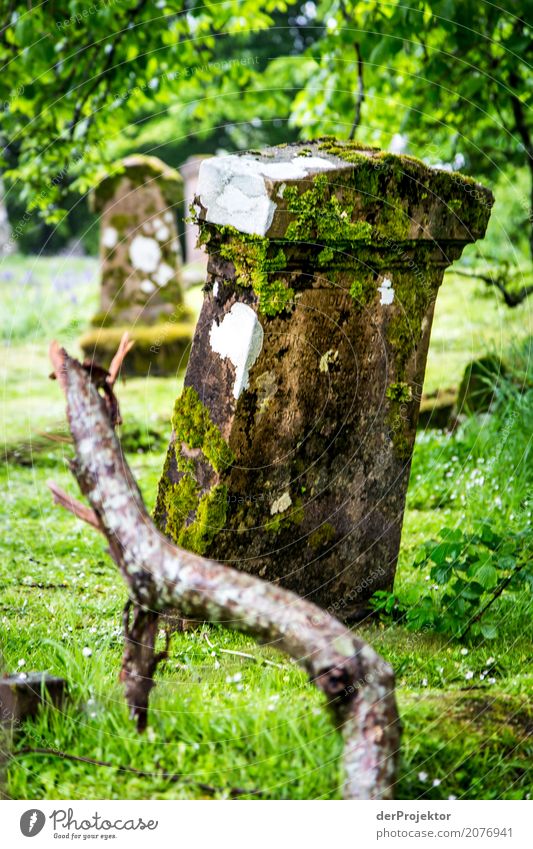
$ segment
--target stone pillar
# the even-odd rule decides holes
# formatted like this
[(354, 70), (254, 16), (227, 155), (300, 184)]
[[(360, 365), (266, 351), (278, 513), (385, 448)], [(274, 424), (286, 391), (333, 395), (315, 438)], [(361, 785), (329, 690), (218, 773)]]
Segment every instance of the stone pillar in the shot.
[[(198, 244), (199, 229), (197, 223), (185, 220), (185, 256), (186, 264), (183, 270), (183, 277), (185, 286), (201, 285), (205, 282), (207, 265), (207, 253), (204, 247)], [(196, 196), (198, 179), (201, 164), (209, 156), (197, 155), (188, 158), (180, 169), (180, 172), (184, 182), (185, 218), (188, 219), (190, 215), (190, 209)]]
[(92, 319), (94, 330), (84, 335), (80, 343), (84, 352), (98, 362), (107, 365), (112, 357), (122, 332), (127, 328), (137, 343), (125, 362), (125, 370), (135, 374), (168, 374), (176, 371), (190, 342), (193, 330), (184, 306), (181, 278), (181, 252), (176, 223), (176, 207), (183, 200), (183, 184), (179, 173), (154, 157), (135, 155), (122, 160), (116, 169), (99, 184), (92, 194), (92, 208), (101, 214), (100, 231), (101, 293), (99, 312)]
[(484, 235), (493, 199), (488, 190), (459, 175), (427, 167), (420, 161), (329, 138), (205, 161), (198, 185), (198, 220), (209, 258), (205, 298), (194, 339), (183, 392), (174, 405), (172, 438), (159, 490), (155, 516), (160, 528), (181, 545), (279, 583), (316, 602), (347, 622), (357, 620), (374, 590), (392, 587), (398, 554), (403, 514), (435, 299), (446, 267), (459, 257), (465, 245)]

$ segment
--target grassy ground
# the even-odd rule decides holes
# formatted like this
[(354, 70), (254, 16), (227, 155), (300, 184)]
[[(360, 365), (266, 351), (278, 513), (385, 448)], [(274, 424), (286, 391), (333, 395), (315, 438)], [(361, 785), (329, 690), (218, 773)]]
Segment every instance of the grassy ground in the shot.
[[(16, 731), (12, 744), (14, 756), (6, 766), (6, 792), (13, 798), (195, 798), (206, 794), (197, 783), (215, 785), (222, 797), (233, 788), (259, 789), (266, 798), (335, 798), (339, 795), (341, 743), (322, 707), (321, 698), (292, 663), (240, 636), (209, 625), (201, 632), (177, 634), (153, 697), (150, 729), (141, 739), (128, 720), (117, 675), (121, 653), (121, 612), (125, 599), (125, 589), (98, 536), (52, 505), (44, 482), (51, 477), (74, 494), (75, 487), (67, 467), (69, 446), (43, 440), (38, 433), (62, 428), (63, 404), (57, 387), (48, 381), (47, 342), (54, 336), (76, 352), (76, 339), (96, 306), (97, 265), (91, 260), (9, 260), (0, 267), (4, 372), (2, 418), (8, 460), (2, 469), (0, 588), (0, 646), (6, 670), (47, 670), (67, 677), (71, 699), (62, 711), (45, 711)], [(366, 624), (361, 634), (391, 661), (397, 672), (399, 703), (404, 729), (399, 798), (522, 798), (532, 791), (527, 765), (531, 757), (531, 643), (525, 625), (530, 608), (529, 598), (514, 594), (498, 606), (499, 634), (495, 640), (463, 645), (430, 632), (412, 633), (398, 625)], [(418, 434), (396, 586), (400, 596), (425, 586), (426, 574), (410, 567), (417, 547), (444, 526), (468, 527), (481, 517), (500, 529), (529, 527), (531, 403), (524, 405), (525, 387), (521, 385), (496, 416), (468, 420), (452, 437), (437, 430)], [(531, 331), (529, 304), (510, 312), (464, 279), (449, 277), (442, 290), (436, 316), (426, 382), (427, 391), (457, 385), (466, 362), (487, 350), (506, 351)], [(132, 380), (119, 389), (130, 462), (151, 505), (168, 432), (168, 417), (181, 383), (178, 378)], [(55, 749), (108, 762), (114, 767), (97, 766), (36, 754), (16, 754), (26, 747)], [(137, 777), (119, 767), (130, 764), (151, 774)], [(243, 651), (255, 656), (255, 662), (227, 652)], [(170, 781), (167, 773), (180, 773), (182, 779)]]

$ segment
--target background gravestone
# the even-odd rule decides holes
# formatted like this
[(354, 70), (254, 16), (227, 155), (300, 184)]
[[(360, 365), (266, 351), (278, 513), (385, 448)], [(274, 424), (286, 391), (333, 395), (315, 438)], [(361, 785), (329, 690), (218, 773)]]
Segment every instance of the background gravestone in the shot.
[(197, 155), (189, 157), (179, 169), (184, 182), (185, 234), (185, 256), (186, 264), (183, 270), (183, 278), (185, 286), (203, 285), (205, 281), (208, 257), (205, 248), (201, 245), (197, 244), (199, 233), (197, 222), (190, 222), (190, 209), (196, 195), (199, 172), (202, 163), (208, 156)]
[(157, 158), (135, 155), (122, 160), (115, 171), (103, 180), (93, 192), (92, 203), (94, 210), (101, 214), (100, 231), (101, 293), (100, 309), (92, 322), (96, 329), (85, 334), (80, 342), (85, 353), (99, 363), (108, 365), (116, 349), (122, 333), (127, 329), (136, 344), (124, 364), (125, 372), (163, 374), (175, 372), (183, 358), (191, 339), (193, 329), (184, 306), (180, 273), (181, 253), (176, 224), (176, 207), (183, 200), (183, 187), (180, 175)]
[(4, 202), (4, 187), (2, 182), (0, 179), (0, 256), (6, 256), (14, 252), (14, 246), (11, 233), (6, 206)]
[(444, 271), (468, 243), (484, 235), (492, 203), (492, 193), (460, 175), (430, 168), (416, 160), (325, 138), (313, 143), (282, 146), (261, 152), (208, 160), (202, 164), (198, 189), (198, 213), (201, 235), (209, 253), (207, 286), (182, 392), (174, 407), (172, 438), (158, 494), (155, 518), (161, 529), (179, 544), (276, 582), (312, 599), (346, 621), (358, 618), (372, 592), (393, 585), (408, 480), (435, 299)]

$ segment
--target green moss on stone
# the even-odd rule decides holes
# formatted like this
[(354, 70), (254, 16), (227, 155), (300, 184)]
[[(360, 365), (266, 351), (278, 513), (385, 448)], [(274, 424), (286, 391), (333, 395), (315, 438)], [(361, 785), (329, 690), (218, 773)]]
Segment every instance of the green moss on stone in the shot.
[(132, 223), (132, 216), (120, 213), (119, 214), (115, 214), (110, 217), (109, 222), (110, 226), (116, 228), (121, 234), (128, 229)]
[(206, 460), (217, 473), (221, 473), (234, 462), (234, 455), (211, 418), (209, 411), (192, 387), (185, 387), (181, 395), (176, 401), (171, 422), (175, 433), (174, 449), (177, 467), (182, 475), (177, 483), (170, 483), (171, 455), (168, 455), (160, 482), (154, 518), (159, 528), (179, 546), (203, 555), (214, 538), (225, 525), (228, 506), (227, 487), (222, 483), (217, 483), (202, 493), (200, 485), (195, 475), (194, 461), (184, 453), (183, 446), (201, 451)]
[(164, 507), (166, 515), (167, 529), (177, 544), (179, 535), (176, 531), (182, 528), (191, 512), (195, 510), (198, 504), (198, 486), (191, 473), (187, 472), (181, 478), (178, 483), (169, 485), (164, 496)]
[(346, 242), (360, 241), (369, 243), (372, 235), (372, 226), (368, 221), (351, 220), (353, 206), (342, 203), (332, 191), (326, 174), (319, 174), (313, 180), (313, 187), (300, 194), (296, 186), (285, 187), (284, 196), (288, 212), (296, 216), (295, 220), (291, 221), (286, 229), (285, 238), (289, 240), (303, 241)]
[(140, 154), (136, 154), (127, 157), (110, 166), (107, 172), (103, 174), (102, 179), (92, 192), (90, 204), (93, 211), (101, 211), (114, 196), (121, 181), (127, 179), (133, 186), (141, 186), (152, 182), (157, 182), (168, 205), (174, 205), (183, 201), (183, 180), (177, 170), (168, 166), (156, 157)]
[(367, 304), (372, 300), (376, 293), (376, 285), (372, 274), (369, 275), (355, 278), (352, 283), (349, 290), (351, 296), (359, 306), (363, 306)]
[(128, 375), (145, 375), (149, 372), (156, 375), (175, 374), (180, 367), (185, 367), (187, 359), (186, 355), (194, 332), (194, 324), (188, 321), (173, 323), (169, 322), (148, 326), (144, 325), (100, 327), (89, 330), (79, 339), (79, 344), (86, 357), (105, 368), (109, 366), (125, 331), (135, 343), (122, 365), (122, 373)]
[(332, 247), (325, 247), (319, 254), (317, 259), (319, 266), (329, 265), (333, 259), (335, 253)]
[(405, 382), (402, 381), (390, 384), (386, 391), (386, 397), (393, 401), (404, 403), (411, 401), (413, 397), (411, 387)]
[(227, 512), (227, 487), (223, 484), (218, 484), (202, 496), (196, 506), (196, 516), (193, 522), (180, 530), (177, 536), (176, 543), (181, 547), (199, 554), (204, 554), (215, 537), (225, 525)]
[(181, 458), (181, 444), (185, 443), (190, 449), (200, 449), (215, 471), (219, 473), (228, 468), (234, 461), (234, 456), (229, 446), (222, 436), (218, 427), (213, 423), (208, 409), (200, 400), (197, 392), (191, 387), (184, 387), (182, 394), (176, 401), (171, 421), (175, 434), (175, 446), (179, 469)]
[(274, 316), (287, 309), (294, 299), (294, 291), (278, 273), (286, 267), (286, 257), (282, 249), (278, 249), (274, 255), (270, 239), (259, 236), (241, 233), (232, 227), (225, 226), (218, 228), (224, 240), (220, 247), (220, 255), (234, 264), (237, 284), (243, 286), (252, 288), (259, 298), (259, 311), (266, 315)]
[(334, 540), (336, 533), (334, 528), (329, 522), (324, 522), (321, 526), (314, 531), (309, 537), (309, 545), (315, 550), (323, 547)]
[(369, 159), (360, 151), (367, 151), (371, 152), (380, 150), (379, 148), (370, 146), (354, 140), (350, 140), (346, 141), (331, 137), (326, 136), (319, 140), (318, 148), (319, 150), (342, 159), (347, 162), (354, 163)]

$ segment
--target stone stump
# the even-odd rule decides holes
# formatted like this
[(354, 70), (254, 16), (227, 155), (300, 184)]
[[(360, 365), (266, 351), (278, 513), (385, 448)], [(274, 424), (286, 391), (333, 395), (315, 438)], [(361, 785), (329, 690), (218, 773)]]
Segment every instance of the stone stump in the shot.
[(101, 214), (100, 232), (101, 292), (100, 308), (92, 322), (94, 329), (85, 334), (80, 343), (84, 353), (100, 364), (108, 365), (124, 330), (128, 330), (136, 344), (124, 364), (124, 371), (134, 374), (167, 374), (175, 372), (183, 361), (194, 330), (184, 305), (181, 277), (181, 252), (176, 223), (176, 207), (183, 199), (182, 179), (178, 173), (154, 157), (135, 155), (123, 159), (114, 171), (99, 184), (92, 196), (93, 210)]
[(460, 255), (465, 245), (484, 235), (493, 199), (490, 191), (457, 174), (429, 168), (418, 160), (328, 138), (205, 161), (202, 165), (198, 189), (198, 222), (209, 256), (206, 291), (185, 378), (185, 387), (174, 408), (172, 437), (160, 485), (155, 515), (158, 525), (175, 543), (279, 583), (314, 601), (348, 623), (361, 617), (373, 592), (393, 585), (435, 298), (445, 270)]
[(66, 680), (43, 673), (32, 673), (28, 675), (13, 675), (0, 678), (0, 724), (10, 726), (17, 725), (26, 719), (36, 715), (39, 707), (46, 704), (60, 707), (66, 697)]
[[(198, 244), (199, 229), (197, 223), (187, 220), (185, 228), (185, 256), (186, 264), (183, 269), (183, 277), (185, 286), (203, 285), (206, 277), (207, 253), (204, 247)], [(187, 158), (180, 170), (184, 182), (185, 212), (186, 220), (189, 216), (191, 207), (197, 192), (197, 186), (200, 167), (203, 161), (210, 157), (198, 155)]]

